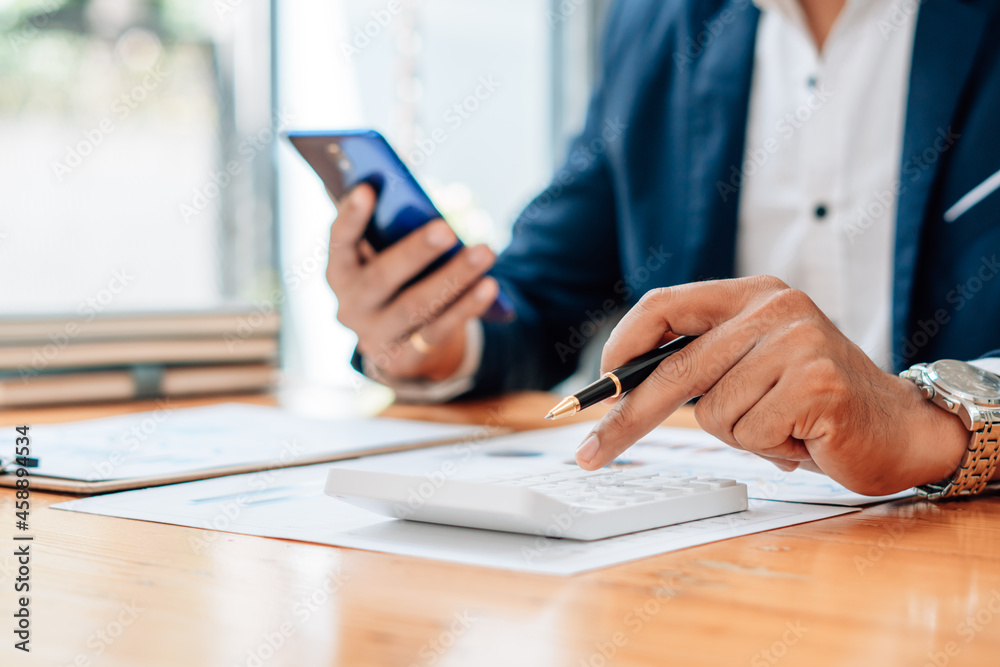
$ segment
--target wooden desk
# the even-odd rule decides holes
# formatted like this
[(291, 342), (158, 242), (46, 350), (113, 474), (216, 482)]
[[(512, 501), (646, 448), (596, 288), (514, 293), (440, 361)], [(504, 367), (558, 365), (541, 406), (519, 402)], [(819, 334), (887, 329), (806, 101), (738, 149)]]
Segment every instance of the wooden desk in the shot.
[[(13, 495), (6, 489), (0, 495), (4, 543), (0, 554), (0, 613), (4, 614), (1, 665), (213, 666), (425, 665), (526, 667), (629, 665), (1000, 665), (1000, 498), (941, 505), (905, 500), (867, 509), (860, 513), (711, 544), (570, 578), (515, 573), (383, 554), (63, 512), (45, 507), (66, 497), (34, 492), (31, 520), (35, 537), (32, 570), (33, 652), (28, 656), (11, 649)], [(554, 397), (533, 393), (494, 403), (428, 408), (392, 407), (388, 415), (480, 422), (499, 410), (513, 426), (535, 425)], [(0, 416), (0, 441), (10, 444), (14, 425), (136, 410), (132, 405), (87, 409), (8, 412)], [(682, 413), (671, 423), (691, 425), (691, 413)], [(210, 549), (193, 548), (212, 537)]]

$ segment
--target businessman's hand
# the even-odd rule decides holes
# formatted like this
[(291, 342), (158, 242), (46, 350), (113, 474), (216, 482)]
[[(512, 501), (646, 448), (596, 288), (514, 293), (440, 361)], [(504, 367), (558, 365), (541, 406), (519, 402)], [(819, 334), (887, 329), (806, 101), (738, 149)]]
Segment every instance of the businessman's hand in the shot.
[(948, 477), (958, 466), (970, 436), (958, 419), (924, 399), (914, 383), (882, 371), (834, 326), (806, 295), (769, 276), (699, 283), (650, 291), (618, 324), (603, 352), (602, 371), (610, 370), (678, 335), (702, 335), (685, 349), (666, 359), (648, 379), (618, 402), (577, 450), (577, 463), (590, 471), (606, 464), (693, 397), (702, 396), (694, 411), (701, 428), (732, 446), (764, 457), (786, 471), (799, 467), (824, 473), (855, 492), (871, 495), (886, 494)]
[[(338, 215), (331, 228), (327, 279), (338, 299), (338, 320), (358, 334), (360, 351), (385, 374), (402, 379), (412, 378), (445, 379), (456, 371), (464, 355), (466, 322), (485, 313), (496, 298), (499, 287), (492, 278), (483, 276), (496, 259), (487, 246), (465, 247), (434, 273), (399, 293), (400, 288), (456, 243), (456, 236), (443, 220), (436, 220), (413, 232), (381, 253), (376, 253), (363, 238), (364, 229), (372, 214), (376, 200), (374, 190), (365, 183), (353, 189), (338, 205)], [(418, 351), (411, 338), (417, 332), (426, 348)]]

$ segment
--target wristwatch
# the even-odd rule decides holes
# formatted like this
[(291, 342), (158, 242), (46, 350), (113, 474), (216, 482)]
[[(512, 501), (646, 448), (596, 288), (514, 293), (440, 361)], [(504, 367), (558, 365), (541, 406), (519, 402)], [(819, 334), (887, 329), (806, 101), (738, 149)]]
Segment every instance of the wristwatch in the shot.
[(975, 495), (983, 492), (993, 475), (1000, 457), (1000, 376), (967, 363), (954, 360), (942, 360), (927, 364), (917, 364), (899, 375), (915, 382), (920, 388), (924, 396), (940, 407), (958, 416), (972, 435), (960, 467), (947, 479), (917, 487), (917, 493), (921, 496), (933, 500)]

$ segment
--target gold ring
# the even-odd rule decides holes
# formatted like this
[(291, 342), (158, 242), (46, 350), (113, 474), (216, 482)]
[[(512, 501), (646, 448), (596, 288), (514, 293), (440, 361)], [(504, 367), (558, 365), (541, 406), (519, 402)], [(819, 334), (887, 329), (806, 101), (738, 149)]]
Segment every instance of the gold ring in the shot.
[(426, 355), (432, 352), (435, 346), (430, 345), (423, 337), (419, 331), (415, 331), (410, 335), (409, 340), (410, 344), (420, 353)]

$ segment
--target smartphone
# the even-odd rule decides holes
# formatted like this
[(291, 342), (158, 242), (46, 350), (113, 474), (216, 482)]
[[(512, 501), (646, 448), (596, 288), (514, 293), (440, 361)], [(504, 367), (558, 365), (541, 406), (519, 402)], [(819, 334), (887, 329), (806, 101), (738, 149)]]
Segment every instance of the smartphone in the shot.
[[(339, 200), (358, 184), (368, 183), (377, 193), (377, 203), (372, 217), (365, 228), (364, 237), (378, 253), (434, 219), (443, 217), (409, 170), (381, 134), (371, 129), (342, 131), (289, 131), (286, 136), (320, 178), (332, 196)], [(514, 319), (513, 305), (501, 289), (495, 302), (483, 316), (484, 321), (510, 321)], [(441, 266), (464, 245), (459, 240), (455, 246), (444, 253), (403, 288), (423, 278)]]

